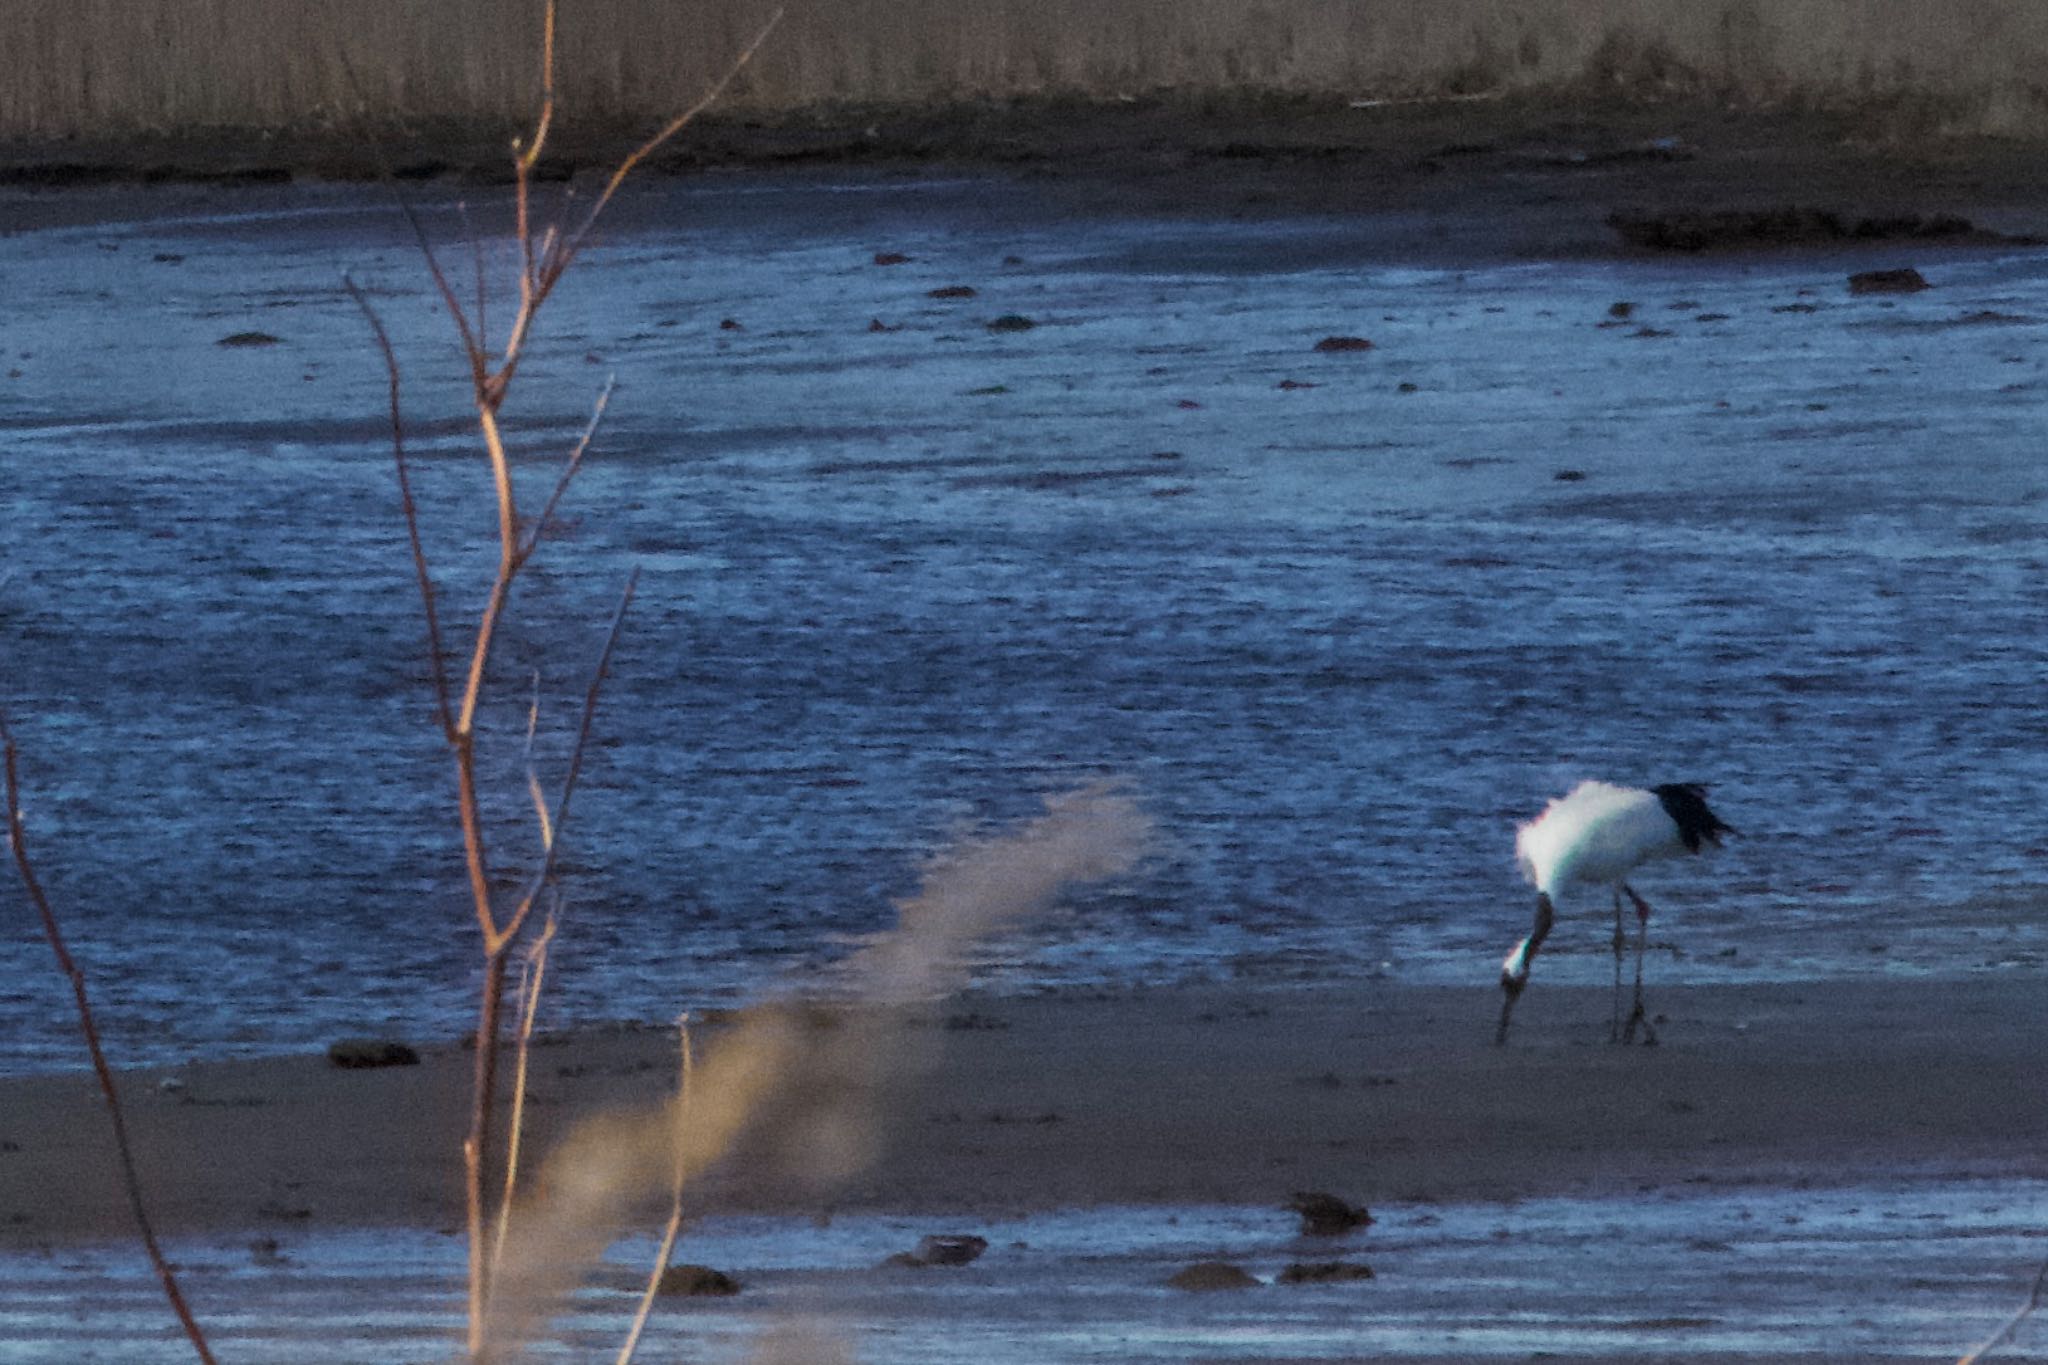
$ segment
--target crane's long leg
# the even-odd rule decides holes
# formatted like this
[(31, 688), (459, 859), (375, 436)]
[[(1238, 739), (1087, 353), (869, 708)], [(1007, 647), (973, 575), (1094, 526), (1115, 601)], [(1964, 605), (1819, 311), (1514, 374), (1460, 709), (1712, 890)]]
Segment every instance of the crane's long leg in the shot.
[(1613, 895), (1614, 925), (1612, 941), (1614, 971), (1610, 1030), (1610, 1043), (1622, 1042), (1621, 994), (1622, 984), (1622, 965), (1625, 942), (1621, 893), (1621, 889), (1618, 884)]
[[(1632, 1012), (1622, 1033), (1622, 1043), (1632, 1042), (1638, 1025), (1642, 1027), (1644, 1045), (1653, 1047), (1657, 1042), (1657, 1037), (1647, 1015), (1643, 997), (1642, 975), (1650, 905), (1624, 883), (1621, 888), (1628, 896), (1636, 908), (1639, 925), (1636, 948), (1634, 1005)], [(1617, 899), (1617, 914), (1620, 905)]]

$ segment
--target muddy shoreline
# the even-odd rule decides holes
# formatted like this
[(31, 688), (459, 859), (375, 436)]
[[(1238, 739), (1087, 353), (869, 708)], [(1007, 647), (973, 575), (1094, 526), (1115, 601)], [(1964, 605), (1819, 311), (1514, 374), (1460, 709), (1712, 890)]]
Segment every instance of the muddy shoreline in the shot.
[[(1909, 117), (1882, 112), (1730, 111), (1709, 104), (1521, 97), (1403, 104), (1271, 98), (985, 101), (931, 109), (837, 108), (784, 118), (710, 117), (648, 161), (642, 183), (736, 172), (919, 178), (991, 174), (1023, 181), (1072, 211), (1260, 218), (1293, 214), (1372, 214), (1412, 220), (1418, 249), (1486, 239), (1524, 256), (1638, 251), (1604, 222), (1609, 215), (1801, 208), (1857, 219), (1960, 216), (1986, 232), (2038, 236), (2048, 224), (2048, 186), (2038, 145), (2015, 139), (1943, 136)], [(203, 188), (251, 201), (313, 186), (388, 181), (409, 197), (488, 199), (510, 186), (510, 128), (444, 125), (354, 131), (266, 130), (0, 144), (0, 221), (16, 229), (59, 222), (152, 215), (161, 195)], [(602, 173), (647, 130), (625, 124), (563, 121), (538, 174), (550, 188)]]
[[(884, 1047), (904, 1063), (869, 1095), (877, 1157), (843, 1182), (818, 1182), (786, 1167), (769, 1118), (701, 1191), (705, 1210), (803, 1214), (865, 1209), (997, 1217), (1057, 1208), (1139, 1204), (1283, 1204), (1294, 1190), (1328, 1190), (1365, 1203), (1493, 1200), (1748, 1184), (1819, 1185), (1897, 1175), (1954, 1179), (2040, 1176), (2048, 1093), (2039, 1081), (2048, 1035), (2031, 982), (1979, 980), (1678, 988), (1657, 993), (1663, 1042), (1653, 1049), (1609, 1045), (1606, 989), (1551, 986), (1526, 997), (1509, 1047), (1490, 1046), (1495, 991), (1367, 985), (1340, 992), (1199, 991), (956, 1001), (915, 1011)], [(459, 1137), (466, 1113), (470, 1058), (458, 1044), (425, 1048), (422, 1065), (347, 1072), (309, 1055), (128, 1074), (129, 1119), (159, 1225), (178, 1233), (253, 1227), (454, 1226), (460, 1219)], [(15, 1248), (123, 1234), (127, 1220), (91, 1078), (76, 1073), (0, 1082), (0, 1229)], [(598, 1029), (549, 1038), (535, 1053), (529, 1141), (541, 1153), (585, 1117), (646, 1111), (672, 1088), (674, 1038), (653, 1029)], [(701, 1054), (711, 1057), (734, 1022), (713, 1017), (698, 1029)], [(823, 1013), (809, 1027), (832, 1031), (849, 1021)]]

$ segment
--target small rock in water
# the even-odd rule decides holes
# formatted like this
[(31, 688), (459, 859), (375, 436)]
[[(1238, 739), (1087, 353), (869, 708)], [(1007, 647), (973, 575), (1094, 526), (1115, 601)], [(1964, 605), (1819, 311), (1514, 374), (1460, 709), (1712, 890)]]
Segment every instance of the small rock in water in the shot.
[(880, 1268), (897, 1268), (920, 1269), (938, 1266), (964, 1266), (979, 1258), (989, 1245), (985, 1238), (969, 1234), (938, 1234), (922, 1237), (914, 1251), (894, 1253), (880, 1262)]
[(991, 320), (987, 325), (989, 331), (996, 332), (1018, 332), (1032, 330), (1037, 325), (1031, 318), (1018, 314), (1006, 314)]
[(657, 1292), (666, 1295), (696, 1297), (732, 1296), (740, 1292), (740, 1284), (726, 1274), (706, 1266), (695, 1264), (682, 1264), (666, 1267), (657, 1282)]
[(1195, 1292), (1241, 1289), (1258, 1286), (1261, 1282), (1237, 1265), (1221, 1261), (1204, 1261), (1187, 1266), (1169, 1278), (1167, 1283), (1170, 1287)]
[(1635, 305), (1632, 301), (1617, 301), (1609, 306), (1607, 312), (1609, 317), (1618, 320), (1628, 319), (1634, 313)]
[(1301, 1232), (1306, 1235), (1329, 1236), (1338, 1235), (1359, 1227), (1370, 1225), (1374, 1221), (1365, 1206), (1354, 1206), (1340, 1197), (1323, 1192), (1296, 1192), (1285, 1207), (1301, 1216)]
[(228, 335), (219, 339), (216, 344), (220, 346), (238, 348), (267, 346), (279, 344), (281, 339), (274, 335), (260, 331), (245, 331)]
[(1326, 1262), (1297, 1262), (1288, 1264), (1277, 1277), (1276, 1282), (1284, 1284), (1327, 1283), (1374, 1279), (1374, 1273), (1370, 1266), (1363, 1263), (1330, 1261)]
[(1921, 291), (1931, 287), (1921, 274), (1914, 268), (1900, 268), (1853, 273), (1848, 277), (1851, 294), (1896, 293), (1909, 293)]
[(903, 264), (910, 262), (912, 258), (904, 253), (892, 251), (876, 252), (872, 259), (872, 263), (877, 266), (891, 266)]
[(1375, 348), (1370, 340), (1362, 337), (1333, 335), (1324, 338), (1315, 344), (1314, 351), (1321, 353), (1338, 353), (1367, 351)]
[(329, 1063), (337, 1068), (352, 1069), (419, 1065), (420, 1057), (416, 1050), (404, 1043), (391, 1040), (360, 1038), (338, 1040), (326, 1049)]
[(941, 1234), (922, 1237), (913, 1253), (921, 1264), (932, 1266), (957, 1266), (969, 1264), (981, 1256), (989, 1244), (983, 1237), (966, 1234)]
[(972, 298), (976, 296), (976, 291), (973, 287), (964, 285), (953, 285), (933, 289), (927, 292), (927, 296), (934, 299), (959, 299)]

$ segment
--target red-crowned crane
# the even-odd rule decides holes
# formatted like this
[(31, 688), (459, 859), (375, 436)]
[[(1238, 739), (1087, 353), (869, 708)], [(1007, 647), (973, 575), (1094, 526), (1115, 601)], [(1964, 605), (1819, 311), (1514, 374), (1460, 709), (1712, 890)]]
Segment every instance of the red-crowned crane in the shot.
[[(1554, 925), (1554, 902), (1570, 884), (1612, 886), (1614, 899), (1614, 997), (1610, 1041), (1631, 1043), (1640, 1024), (1646, 1045), (1657, 1041), (1642, 1000), (1642, 965), (1650, 906), (1624, 880), (1645, 862), (1701, 851), (1707, 843), (1719, 847), (1721, 834), (1735, 832), (1707, 806), (1704, 786), (1694, 783), (1665, 784), (1646, 790), (1588, 780), (1549, 804), (1536, 819), (1519, 827), (1516, 843), (1518, 864), (1538, 893), (1534, 926), (1503, 962), (1501, 984), (1504, 997), (1495, 1044), (1505, 1043), (1512, 1008), (1527, 984), (1531, 963)], [(1624, 1027), (1620, 1013), (1621, 967), (1624, 941), (1621, 899), (1626, 893), (1638, 917), (1634, 1008)]]

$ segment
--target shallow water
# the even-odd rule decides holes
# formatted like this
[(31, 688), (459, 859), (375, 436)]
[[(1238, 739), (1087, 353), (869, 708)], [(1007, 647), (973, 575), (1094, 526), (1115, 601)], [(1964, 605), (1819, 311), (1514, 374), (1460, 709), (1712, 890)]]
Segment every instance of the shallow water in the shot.
[[(808, 1220), (718, 1217), (688, 1231), (675, 1258), (723, 1269), (744, 1286), (736, 1298), (665, 1302), (651, 1322), (642, 1358), (741, 1361), (767, 1332), (806, 1322), (851, 1347), (854, 1359), (908, 1365), (975, 1359), (998, 1365), (1056, 1361), (1147, 1362), (1571, 1357), (1590, 1358), (1789, 1356), (1856, 1360), (1954, 1357), (1989, 1334), (2026, 1294), (2048, 1185), (1969, 1181), (1936, 1185), (1892, 1182), (1825, 1191), (1704, 1188), (1626, 1200), (1542, 1199), (1514, 1205), (1384, 1206), (1373, 1228), (1338, 1239), (1298, 1238), (1286, 1212), (1211, 1207), (1066, 1211), (972, 1227), (875, 1216), (843, 1217), (820, 1229)], [(225, 1358), (333, 1362), (446, 1360), (461, 1332), (463, 1246), (457, 1237), (414, 1232), (276, 1232), (265, 1237), (176, 1247), (191, 1303)], [(0, 1257), (0, 1318), (8, 1361), (173, 1360), (188, 1357), (145, 1262), (126, 1245)], [(655, 1245), (646, 1237), (621, 1242), (573, 1300), (534, 1359), (609, 1359), (630, 1317)], [(934, 1231), (982, 1234), (990, 1249), (966, 1269), (880, 1270), (880, 1261)], [(1263, 1282), (1243, 1291), (1193, 1294), (1164, 1286), (1175, 1270), (1203, 1259), (1229, 1259)], [(1334, 1260), (1371, 1265), (1372, 1280), (1299, 1286), (1273, 1283), (1286, 1264)], [(2004, 1359), (2028, 1359), (2044, 1338), (2031, 1325)]]
[[(1369, 221), (1184, 222), (1054, 214), (1027, 183), (751, 176), (658, 186), (564, 285), (509, 414), (534, 507), (605, 374), (622, 384), (596, 452), (516, 601), (488, 719), (499, 847), (531, 866), (518, 748), (531, 669), (541, 670), (545, 770), (558, 772), (584, 673), (629, 564), (644, 571), (573, 820), (554, 1018), (654, 1017), (759, 991), (883, 924), (925, 857), (964, 830), (1031, 811), (1040, 794), (1112, 774), (1142, 793), (1167, 835), (1141, 875), (1083, 895), (983, 968), (996, 988), (1172, 981), (1487, 980), (1528, 917), (1510, 855), (1513, 824), (1580, 777), (1705, 781), (1740, 838), (1713, 863), (1648, 873), (1658, 976), (1717, 979), (2042, 970), (2044, 841), (2030, 816), (2044, 775), (2043, 374), (2048, 254), (1956, 253), (1916, 260), (1936, 287), (1907, 298), (1849, 297), (1843, 276), (1891, 256), (1551, 262), (1386, 260)], [(419, 492), (451, 622), (475, 612), (491, 555), (489, 485), (461, 425), (459, 361), (400, 223), (367, 191), (306, 191), (279, 201), (166, 189), (146, 219), (0, 236), (8, 318), (0, 336), (0, 692), (22, 742), (28, 833), (125, 1062), (286, 1049), (369, 1028), (446, 1035), (465, 1026), (473, 941), (383, 422), (384, 376), (339, 276), (370, 286), (404, 356)], [(66, 994), (24, 914), (0, 944), (1, 1069), (76, 1064)], [(1601, 980), (1601, 906), (1589, 898), (1552, 938), (1557, 976)], [(1370, 336), (1370, 353), (1315, 354), (1329, 334)], [(278, 345), (217, 347), (247, 329)]]

